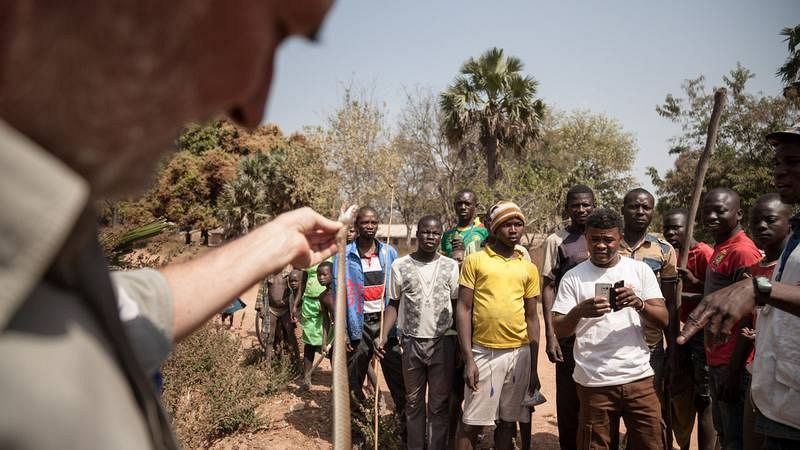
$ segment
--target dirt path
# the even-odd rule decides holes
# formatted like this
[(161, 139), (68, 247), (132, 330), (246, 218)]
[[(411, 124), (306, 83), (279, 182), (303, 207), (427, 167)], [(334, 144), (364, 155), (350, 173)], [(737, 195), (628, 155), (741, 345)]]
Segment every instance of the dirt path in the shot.
[[(211, 448), (221, 450), (246, 449), (303, 449), (307, 450), (331, 448), (332, 410), (330, 388), (332, 379), (331, 368), (328, 360), (324, 360), (312, 377), (312, 387), (307, 391), (301, 391), (294, 385), (287, 391), (269, 398), (259, 409), (259, 413), (265, 420), (266, 426), (257, 432), (235, 435), (216, 442)], [(539, 353), (539, 371), (542, 388), (542, 392), (548, 401), (537, 407), (533, 417), (532, 436), (532, 448), (540, 450), (558, 450), (558, 435), (555, 411), (555, 378), (554, 365), (548, 361), (543, 348)], [(243, 345), (250, 347), (258, 345), (254, 329), (255, 314), (254, 305), (258, 287), (253, 287), (241, 297), (247, 305), (244, 316), (237, 312), (234, 323), (234, 331), (242, 337)], [(391, 398), (380, 374), (381, 390), (387, 399)], [(540, 340), (544, 343), (544, 335)]]

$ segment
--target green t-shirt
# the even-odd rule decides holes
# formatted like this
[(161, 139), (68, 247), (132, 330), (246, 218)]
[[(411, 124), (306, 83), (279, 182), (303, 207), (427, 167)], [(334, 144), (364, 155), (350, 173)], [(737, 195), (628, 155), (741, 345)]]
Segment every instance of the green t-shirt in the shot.
[(451, 241), (454, 236), (458, 234), (464, 242), (465, 252), (465, 256), (480, 250), (481, 246), (488, 236), (489, 232), (479, 220), (478, 218), (475, 218), (472, 224), (466, 227), (455, 227), (445, 232), (442, 238), (441, 245), (442, 251), (446, 256), (450, 257), (453, 249)]
[(319, 282), (316, 275), (317, 271), (318, 265), (316, 265), (304, 270), (308, 275), (308, 276), (303, 295), (306, 297), (317, 298), (325, 289)]
[[(301, 315), (302, 339), (304, 343), (311, 345), (321, 345), (323, 337), (323, 322), (320, 307), (320, 303), (318, 297), (325, 291), (325, 287), (319, 283), (316, 274), (318, 265), (309, 268), (305, 270), (308, 276), (303, 295), (301, 310)], [(328, 332), (329, 341), (333, 334)]]
[[(320, 301), (315, 297), (311, 297), (303, 296), (301, 311), (301, 316), (302, 338), (303, 342), (310, 345), (321, 345), (323, 338), (323, 321), (321, 313), (321, 308)], [(328, 332), (329, 341), (333, 334)]]

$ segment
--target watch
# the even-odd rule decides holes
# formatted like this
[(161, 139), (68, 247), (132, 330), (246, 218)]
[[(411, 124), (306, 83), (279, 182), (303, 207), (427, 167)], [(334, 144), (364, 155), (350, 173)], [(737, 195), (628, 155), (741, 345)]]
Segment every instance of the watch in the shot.
[(766, 277), (762, 276), (757, 276), (753, 278), (753, 283), (756, 296), (756, 305), (762, 306), (766, 304), (766, 302), (770, 297), (772, 289), (772, 284), (770, 280)]

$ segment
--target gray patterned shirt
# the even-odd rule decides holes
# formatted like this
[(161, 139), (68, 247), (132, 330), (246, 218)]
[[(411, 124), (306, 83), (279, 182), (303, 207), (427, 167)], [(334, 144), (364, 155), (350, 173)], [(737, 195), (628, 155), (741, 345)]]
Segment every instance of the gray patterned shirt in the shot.
[(452, 325), (453, 310), (451, 300), (457, 298), (459, 270), (455, 260), (441, 255), (431, 262), (419, 262), (408, 255), (397, 259), (392, 266), (392, 273), (389, 294), (391, 299), (399, 301), (398, 326), (403, 335), (422, 338), (432, 338), (442, 336)]

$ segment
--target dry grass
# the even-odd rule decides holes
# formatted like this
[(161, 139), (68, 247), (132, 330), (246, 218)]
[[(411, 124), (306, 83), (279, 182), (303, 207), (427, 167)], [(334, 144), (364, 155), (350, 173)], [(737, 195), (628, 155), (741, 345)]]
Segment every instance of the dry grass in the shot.
[(251, 431), (267, 425), (256, 413), (256, 408), (270, 395), (285, 390), (296, 375), (293, 370), (292, 362), (288, 356), (275, 356), (272, 368), (266, 368), (260, 351), (242, 351), (238, 339), (227, 331), (209, 324), (179, 344), (163, 367), (164, 381), (163, 402), (172, 419), (178, 437), (184, 448), (205, 448), (215, 439), (239, 432)]

